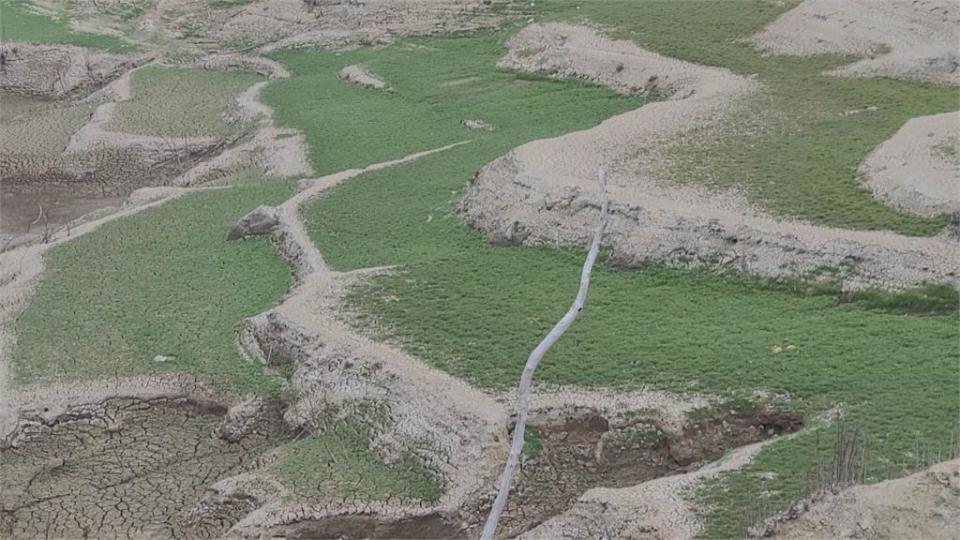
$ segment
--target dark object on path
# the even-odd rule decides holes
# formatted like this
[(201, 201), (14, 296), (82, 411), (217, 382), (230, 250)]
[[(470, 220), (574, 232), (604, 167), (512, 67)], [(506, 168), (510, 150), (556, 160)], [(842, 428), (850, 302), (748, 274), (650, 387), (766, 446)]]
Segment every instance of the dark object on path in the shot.
[(279, 223), (279, 219), (276, 210), (272, 207), (262, 205), (240, 218), (228, 231), (227, 240), (234, 240), (253, 235), (263, 235), (270, 234)]

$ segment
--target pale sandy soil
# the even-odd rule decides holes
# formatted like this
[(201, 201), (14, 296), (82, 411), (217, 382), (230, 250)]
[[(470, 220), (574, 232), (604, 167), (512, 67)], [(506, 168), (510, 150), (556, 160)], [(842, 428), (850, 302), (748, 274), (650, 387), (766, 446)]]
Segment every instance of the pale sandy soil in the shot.
[(960, 539), (960, 459), (954, 459), (906, 477), (870, 485), (855, 486), (823, 497), (796, 519), (783, 522), (772, 536), (774, 538), (795, 540), (875, 538), (880, 539)]
[(387, 87), (386, 82), (370, 73), (362, 65), (352, 65), (343, 68), (338, 74), (340, 78), (351, 83), (373, 88), (378, 89), (383, 89)]
[(925, 216), (931, 216), (960, 210), (960, 111), (910, 119), (893, 137), (880, 145), (864, 160), (859, 169), (864, 183), (878, 199), (902, 211)]
[(780, 55), (847, 54), (868, 57), (836, 70), (837, 75), (920, 79), (943, 83), (960, 84), (960, 4), (951, 0), (804, 0), (799, 6), (781, 16), (749, 40), (759, 49)]
[(599, 205), (593, 188), (598, 167), (606, 167), (612, 216), (605, 243), (613, 250), (613, 261), (626, 266), (642, 266), (660, 262), (734, 268), (766, 276), (794, 275), (826, 266), (854, 265), (854, 273), (844, 282), (847, 287), (874, 285), (899, 287), (928, 282), (958, 282), (960, 259), (953, 240), (945, 237), (915, 238), (884, 231), (854, 231), (776, 219), (751, 206), (732, 192), (719, 193), (667, 184), (654, 176), (663, 166), (670, 140), (711, 122), (718, 122), (759, 88), (757, 82), (721, 69), (694, 65), (657, 55), (626, 41), (611, 41), (589, 28), (560, 24), (533, 24), (511, 39), (501, 65), (543, 74), (592, 80), (624, 92), (653, 91), (670, 96), (665, 101), (655, 102), (607, 120), (594, 128), (522, 145), (484, 167), (471, 182), (459, 207), (466, 222), (487, 232), (490, 241), (517, 244), (585, 245)]

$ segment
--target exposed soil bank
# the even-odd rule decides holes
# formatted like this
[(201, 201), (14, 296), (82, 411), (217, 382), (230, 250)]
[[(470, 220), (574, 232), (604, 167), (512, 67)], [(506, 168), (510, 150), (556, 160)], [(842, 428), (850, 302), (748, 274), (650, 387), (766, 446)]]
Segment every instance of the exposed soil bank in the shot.
[(648, 414), (605, 416), (592, 409), (564, 408), (537, 412), (529, 421), (535, 437), (529, 444), (516, 487), (501, 522), (502, 530), (509, 536), (522, 533), (570, 509), (576, 499), (592, 488), (628, 488), (654, 479), (698, 470), (707, 462), (720, 458), (727, 451), (799, 429), (803, 423), (799, 415), (784, 413), (764, 413), (752, 414), (730, 411), (714, 417), (688, 421), (680, 431), (673, 431)]
[(799, 6), (781, 16), (749, 41), (762, 50), (781, 55), (852, 54), (868, 57), (836, 70), (839, 75), (917, 79), (960, 85), (960, 53), (956, 47), (960, 37), (960, 6), (952, 0), (804, 0)]
[(306, 521), (279, 527), (271, 531), (272, 535), (292, 540), (297, 539), (305, 540), (370, 538), (375, 539), (452, 539), (467, 538), (458, 525), (436, 514), (396, 519), (359, 515), (349, 515), (337, 516), (318, 521)]
[[(711, 470), (703, 464), (720, 456), (732, 448), (798, 430), (802, 424), (798, 415), (779, 413), (752, 414), (729, 412), (720, 416), (688, 421), (680, 431), (671, 431), (659, 422), (656, 410), (608, 416), (595, 409), (565, 406), (534, 411), (530, 427), (533, 433), (508, 507), (501, 521), (501, 536), (512, 538), (568, 510), (575, 499), (592, 488), (620, 488), (675, 475), (682, 479), (689, 471)], [(333, 538), (475, 538), (492, 501), (484, 494), (464, 501), (458, 508), (400, 508), (384, 506), (378, 509), (352, 510), (344, 507), (314, 510), (302, 505), (288, 508), (283, 522), (259, 531), (259, 536), (320, 539)], [(245, 537), (258, 537), (249, 530), (235, 527), (230, 533)], [(262, 516), (262, 509), (243, 520), (250, 521), (253, 515)]]
[(4, 488), (0, 492), (0, 534), (6, 537), (86, 537), (147, 536), (159, 538), (215, 537), (232, 524), (229, 516), (211, 516), (189, 511), (200, 499), (206, 486), (218, 478), (243, 470), (264, 450), (287, 437), (279, 409), (257, 429), (239, 437), (216, 436), (228, 409), (214, 402), (177, 399), (109, 399), (103, 402), (72, 407), (55, 418), (21, 418), (18, 428), (0, 445), (0, 469)]
[(720, 121), (728, 111), (757, 88), (757, 82), (717, 68), (699, 66), (659, 56), (626, 41), (611, 41), (588, 28), (559, 24), (533, 24), (508, 41), (509, 51), (501, 65), (555, 76), (584, 78), (623, 91), (656, 92), (670, 97), (607, 120), (594, 128), (522, 145), (482, 168), (470, 183), (458, 209), (467, 224), (484, 230), (490, 242), (513, 244), (583, 245), (588, 241), (599, 205), (594, 186), (598, 167), (606, 168), (611, 215), (605, 243), (612, 251), (610, 262), (631, 268), (661, 263), (733, 268), (766, 276), (798, 275), (828, 267), (853, 267), (844, 287), (882, 286), (903, 287), (929, 282), (960, 283), (960, 267), (953, 240), (945, 237), (916, 238), (885, 231), (856, 231), (775, 219), (751, 207), (736, 195), (670, 185), (653, 176), (664, 167), (670, 140), (706, 123)]
[(852, 487), (836, 493), (828, 493), (820, 497), (799, 515), (786, 515), (758, 531), (764, 536), (792, 540), (820, 538), (852, 539), (861, 538), (955, 538), (960, 528), (960, 460), (956, 459), (933, 466), (927, 470), (899, 479)]
[(859, 169), (865, 184), (877, 198), (903, 211), (925, 216), (933, 216), (944, 213), (960, 212), (960, 111), (910, 119), (893, 137), (880, 145), (864, 160)]

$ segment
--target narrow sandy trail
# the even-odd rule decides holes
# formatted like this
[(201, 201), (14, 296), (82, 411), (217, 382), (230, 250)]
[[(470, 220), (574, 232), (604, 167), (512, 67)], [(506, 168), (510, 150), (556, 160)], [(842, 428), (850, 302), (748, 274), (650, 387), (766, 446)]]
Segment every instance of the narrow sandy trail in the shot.
[(388, 455), (410, 448), (442, 475), (448, 488), (434, 509), (416, 505), (362, 502), (344, 505), (300, 506), (294, 511), (277, 500), (252, 513), (234, 527), (233, 532), (242, 536), (253, 536), (270, 527), (301, 520), (356, 513), (398, 517), (435, 512), (454, 513), (488, 487), (503, 454), (508, 417), (507, 408), (486, 393), (395, 348), (362, 335), (338, 317), (340, 301), (351, 284), (371, 271), (337, 272), (329, 269), (299, 216), (301, 205), (316, 195), (360, 174), (399, 165), (467, 143), (465, 141), (359, 169), (352, 169), (314, 179), (310, 186), (277, 207), (280, 225), (274, 239), (291, 264), (296, 283), (281, 302), (267, 312), (252, 319), (255, 325), (284, 328), (273, 339), (296, 341), (304, 352), (291, 382), (300, 394), (291, 414), (308, 423), (316, 412), (313, 403), (335, 404), (348, 411), (359, 402), (376, 403), (386, 408), (386, 419), (371, 444)]

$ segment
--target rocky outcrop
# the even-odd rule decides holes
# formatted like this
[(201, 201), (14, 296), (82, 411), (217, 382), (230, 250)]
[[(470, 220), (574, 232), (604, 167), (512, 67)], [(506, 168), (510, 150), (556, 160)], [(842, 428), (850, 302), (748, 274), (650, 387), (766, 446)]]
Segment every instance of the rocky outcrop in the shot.
[(279, 218), (276, 209), (265, 205), (261, 205), (242, 217), (233, 225), (230, 228), (227, 235), (227, 240), (235, 240), (250, 236), (271, 234), (275, 228), (279, 225)]

